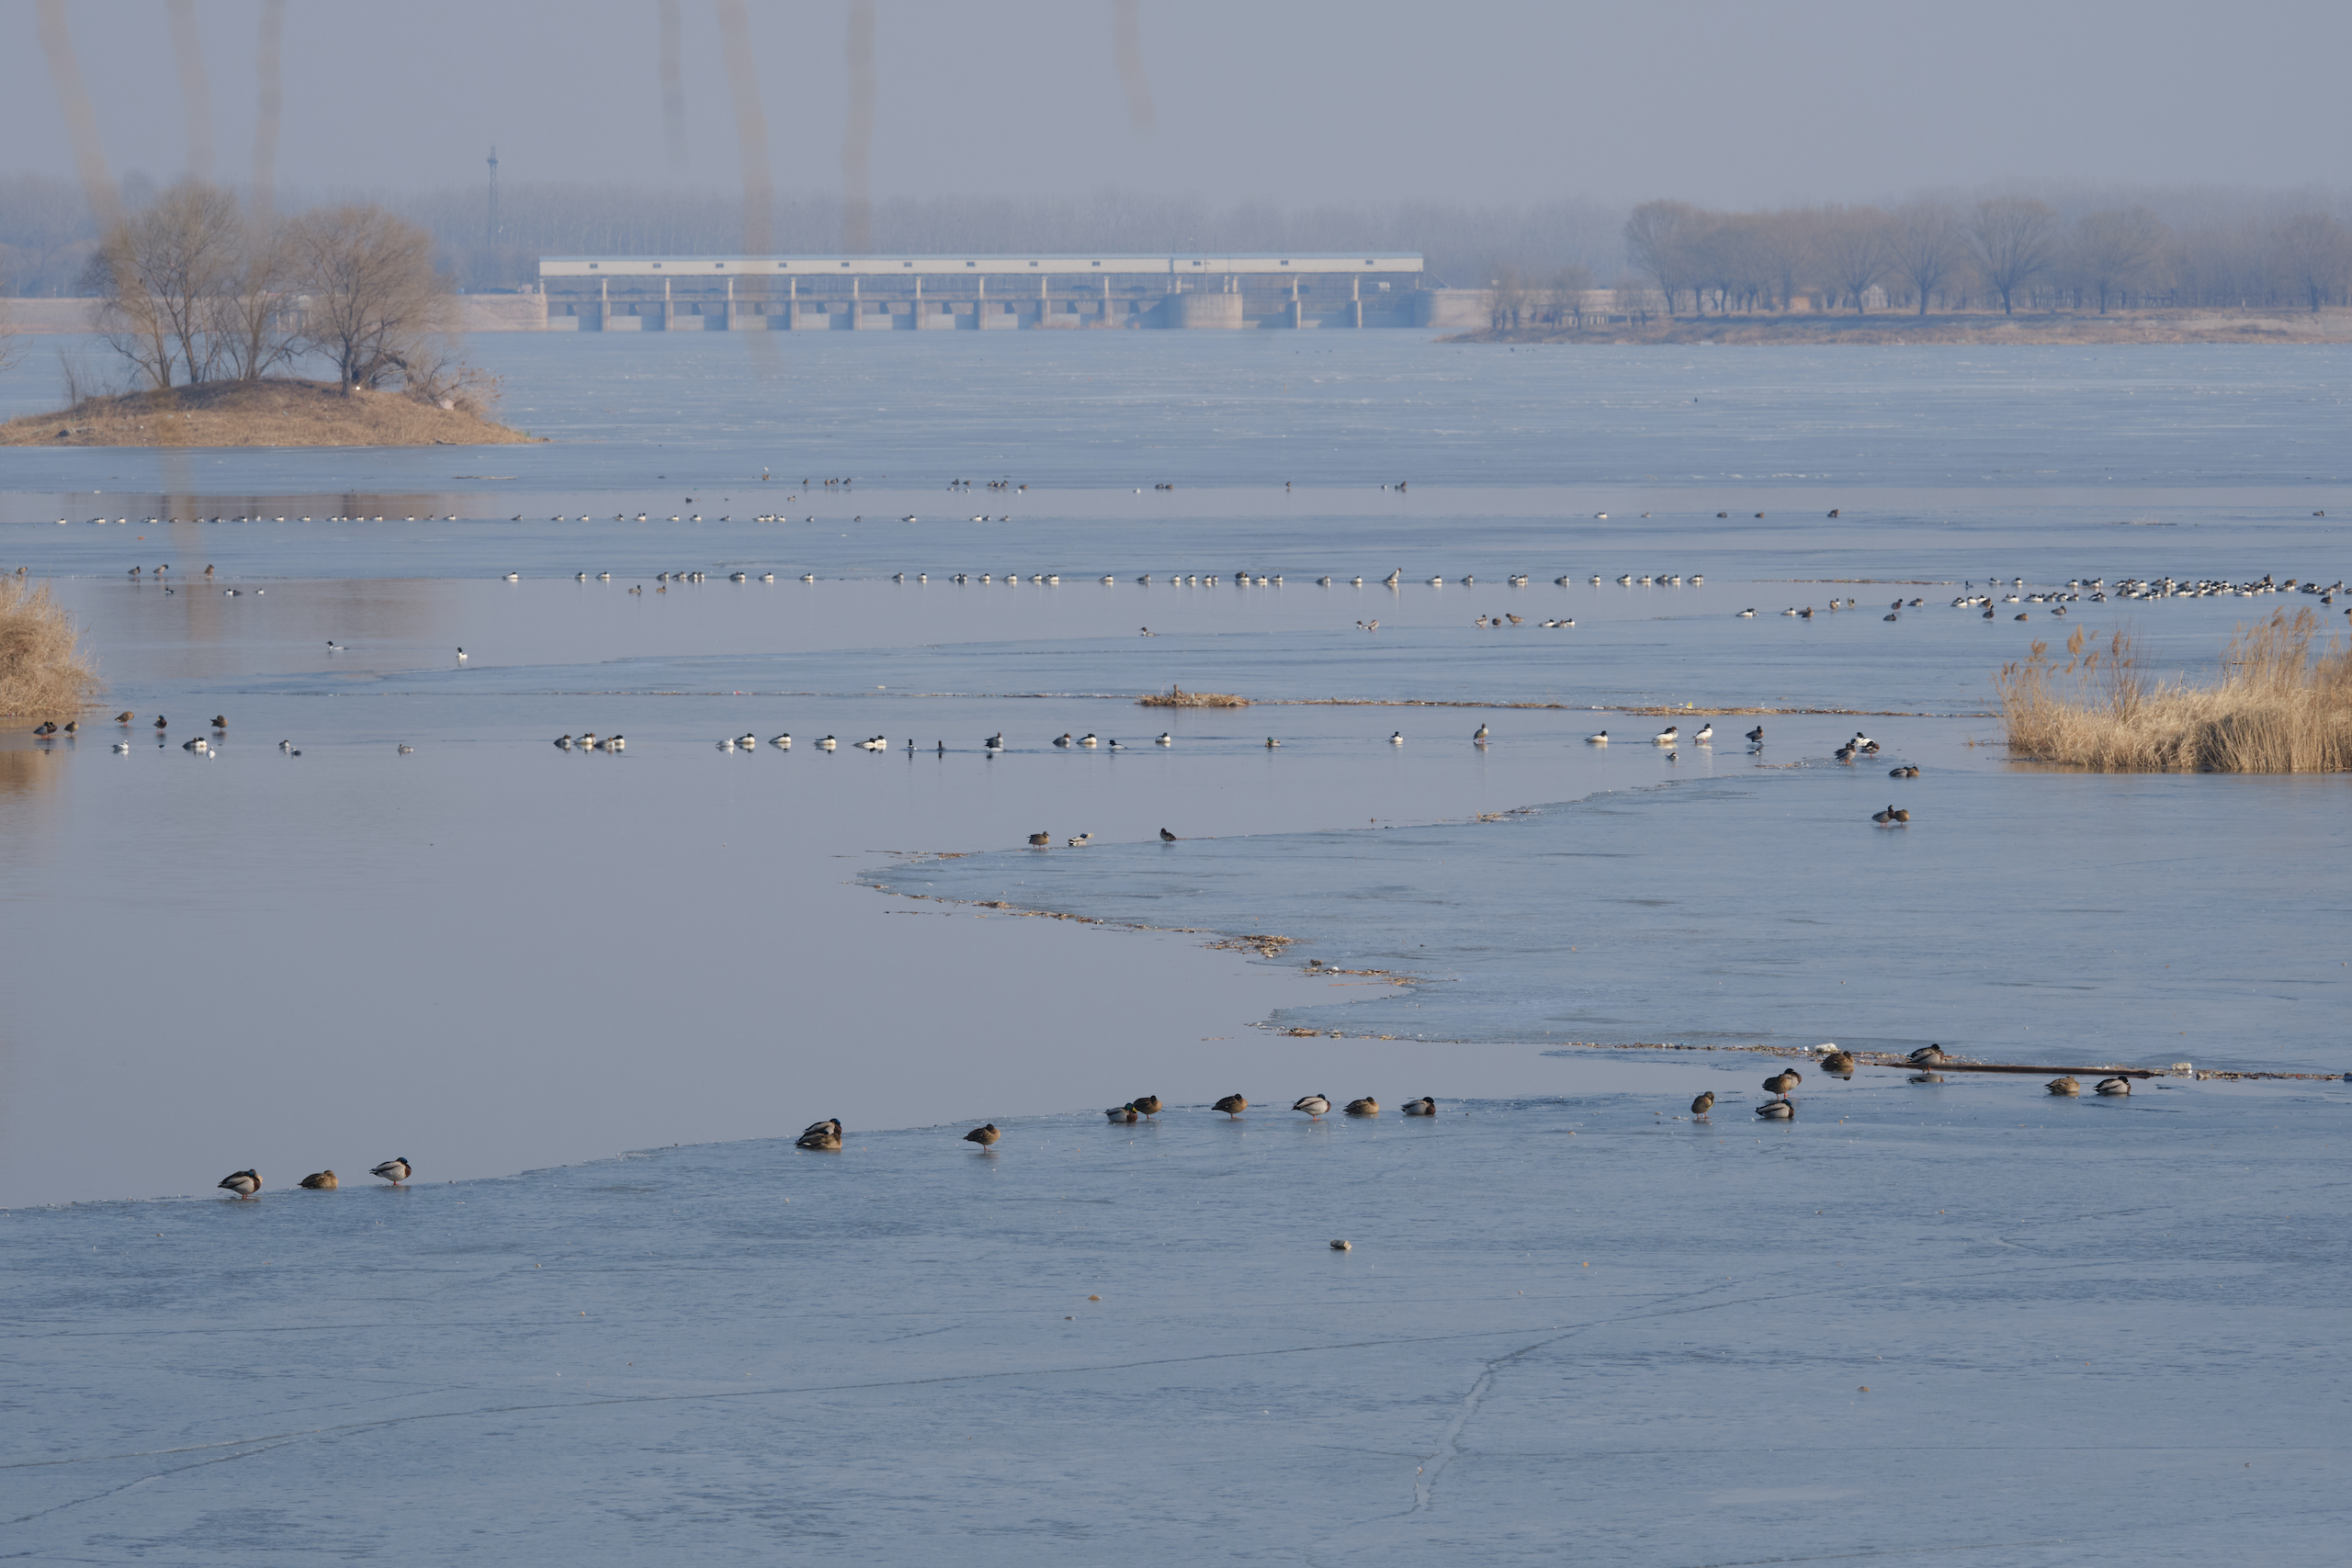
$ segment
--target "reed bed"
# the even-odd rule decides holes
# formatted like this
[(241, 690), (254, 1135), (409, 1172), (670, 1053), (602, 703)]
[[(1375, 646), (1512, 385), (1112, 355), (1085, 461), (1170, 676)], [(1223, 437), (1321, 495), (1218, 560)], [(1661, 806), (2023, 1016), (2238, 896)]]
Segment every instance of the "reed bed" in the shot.
[(1996, 678), (2008, 748), (2017, 756), (2109, 772), (2296, 773), (2352, 771), (2352, 654), (2324, 634), (2319, 616), (2307, 607), (2238, 629), (2230, 642), (2218, 682), (2204, 686), (2151, 681), (2139, 670), (2132, 636), (2118, 630), (2102, 648), (2089, 645), (2080, 628), (2067, 640), (2063, 666), (2042, 640), (2034, 642), (2028, 660), (2006, 664)]
[(1172, 687), (1170, 693), (1148, 694), (1138, 699), (1139, 705), (1149, 707), (1239, 707), (1251, 705), (1250, 699), (1235, 694), (1209, 693), (1184, 693), (1178, 687)]
[(98, 677), (79, 651), (77, 629), (65, 609), (55, 602), (46, 585), (31, 586), (19, 575), (0, 578), (0, 715), (25, 716), (58, 720), (74, 717), (100, 687)]

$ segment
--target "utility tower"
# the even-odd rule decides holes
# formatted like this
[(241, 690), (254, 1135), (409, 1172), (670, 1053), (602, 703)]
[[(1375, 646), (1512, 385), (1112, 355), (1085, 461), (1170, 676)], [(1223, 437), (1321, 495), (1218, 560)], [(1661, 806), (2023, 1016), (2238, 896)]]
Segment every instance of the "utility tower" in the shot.
[(503, 231), (500, 218), (498, 183), (499, 160), (494, 144), (491, 149), (488, 159), (489, 180), (486, 221), (486, 246), (494, 253), (500, 244)]

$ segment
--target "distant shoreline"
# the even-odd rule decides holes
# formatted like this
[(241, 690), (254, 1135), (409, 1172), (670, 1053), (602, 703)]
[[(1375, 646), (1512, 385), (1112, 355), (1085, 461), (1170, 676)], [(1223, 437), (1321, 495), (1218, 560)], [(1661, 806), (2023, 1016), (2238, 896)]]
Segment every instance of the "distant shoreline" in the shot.
[(21, 417), (0, 424), (0, 446), (230, 447), (414, 446), (526, 444), (539, 439), (496, 423), (464, 406), (435, 405), (400, 392), (359, 391), (343, 397), (336, 384), (286, 378), (250, 382), (209, 382), (158, 390), (91, 398), (65, 410)]
[(2105, 345), (2204, 344), (2310, 344), (2352, 343), (2352, 308), (2309, 311), (2194, 310), (2116, 311), (2109, 314), (2062, 312), (2005, 316), (1996, 313), (1913, 315), (1905, 312), (1651, 317), (1645, 321), (1589, 320), (1582, 329), (1549, 325), (1456, 334), (1439, 340), (1453, 344), (1580, 344), (1637, 345)]

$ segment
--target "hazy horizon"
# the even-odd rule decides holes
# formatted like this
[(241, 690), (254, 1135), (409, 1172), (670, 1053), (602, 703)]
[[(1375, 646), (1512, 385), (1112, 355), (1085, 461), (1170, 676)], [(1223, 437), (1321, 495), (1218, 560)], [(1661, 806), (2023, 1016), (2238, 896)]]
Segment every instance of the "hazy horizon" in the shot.
[[(867, 146), (871, 198), (1071, 198), (1106, 190), (1146, 201), (1372, 207), (1419, 200), (1475, 205), (1623, 204), (1661, 196), (1740, 208), (2013, 186), (2334, 187), (2351, 110), (2332, 88), (2352, 15), (2297, 0), (2241, 9), (2229, 28), (2191, 30), (2109, 0), (2062, 13), (1996, 0), (1958, 25), (1840, 1), (1778, 13), (1700, 0), (1673, 13), (1584, 12), (1499, 0), (1436, 24), (1399, 7), (1261, 9), (1213, 0), (1189, 6), (1066, 0), (1021, 6), (871, 0), (871, 77), (854, 66), (852, 18), (863, 0), (792, 9), (764, 4), (594, 0), (561, 10), (488, 9), (415, 0), (396, 15), (343, 1), (92, 7), (54, 0), (65, 15), (108, 173), (168, 181), (190, 171), (244, 185), (262, 168), (286, 186), (414, 193), (481, 186), (494, 144), (503, 183), (562, 182), (740, 194), (746, 167), (720, 18), (741, 17), (764, 135), (750, 150), (780, 197), (837, 196)], [(29, 0), (12, 0), (0, 73), (10, 175), (74, 175), (74, 152)], [(279, 133), (264, 136), (263, 17), (283, 14)], [(175, 51), (174, 11), (192, 21), (193, 52)], [(870, 87), (870, 117), (854, 115), (858, 85)]]

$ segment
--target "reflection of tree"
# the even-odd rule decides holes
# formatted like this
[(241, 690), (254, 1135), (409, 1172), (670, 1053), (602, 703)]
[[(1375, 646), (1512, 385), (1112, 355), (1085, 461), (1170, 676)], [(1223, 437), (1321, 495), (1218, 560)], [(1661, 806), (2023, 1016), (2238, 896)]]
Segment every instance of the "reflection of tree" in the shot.
[(54, 787), (55, 774), (63, 761), (45, 746), (22, 749), (0, 749), (0, 795), (31, 795), (46, 794)]

